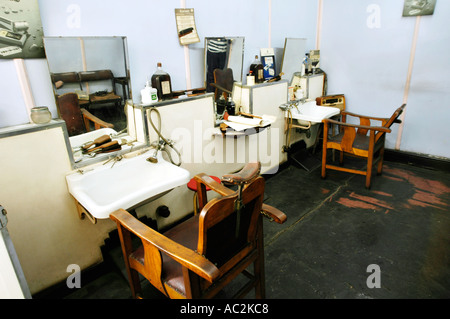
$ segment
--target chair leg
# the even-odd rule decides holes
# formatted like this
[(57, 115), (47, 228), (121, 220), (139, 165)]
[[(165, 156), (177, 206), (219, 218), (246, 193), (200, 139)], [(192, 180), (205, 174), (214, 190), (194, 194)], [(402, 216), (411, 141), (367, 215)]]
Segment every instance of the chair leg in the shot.
[(197, 192), (194, 192), (193, 199), (194, 215), (197, 215), (198, 211), (198, 206), (197, 199), (198, 195), (197, 197)]
[(370, 189), (371, 183), (372, 168), (373, 164), (373, 155), (368, 157), (367, 165), (366, 176), (366, 183), (365, 185), (367, 189)]
[(379, 158), (377, 166), (377, 175), (381, 175), (382, 173), (383, 162), (384, 156), (384, 147), (382, 147), (379, 152)]
[(327, 151), (326, 144), (323, 148), (322, 155), (322, 162), (321, 173), (321, 177), (324, 179), (326, 176), (326, 167), (327, 155)]
[(128, 274), (129, 278), (129, 282), (132, 294), (133, 299), (141, 299), (142, 297), (142, 291), (138, 272), (133, 269), (129, 269)]
[(264, 254), (263, 231), (263, 221), (261, 216), (259, 217), (258, 234), (257, 246), (258, 248), (258, 257), (254, 263), (254, 274), (257, 279), (257, 282), (255, 286), (255, 297), (258, 299), (265, 299), (265, 277)]
[[(130, 286), (131, 292), (134, 299), (140, 298), (142, 294), (138, 272), (130, 267), (130, 264), (128, 258), (124, 258), (124, 262), (125, 264)], [(131, 234), (128, 230), (124, 229), (120, 223), (117, 223), (118, 234), (120, 239), (123, 256), (129, 256), (132, 249), (132, 245)]]

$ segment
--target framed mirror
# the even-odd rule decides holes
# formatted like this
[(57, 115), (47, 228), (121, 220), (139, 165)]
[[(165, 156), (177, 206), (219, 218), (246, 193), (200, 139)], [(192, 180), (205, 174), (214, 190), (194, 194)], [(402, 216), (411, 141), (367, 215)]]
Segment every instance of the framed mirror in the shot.
[(100, 151), (87, 153), (81, 151), (81, 146), (96, 139), (101, 136), (108, 135), (112, 140), (117, 139), (120, 145), (116, 150), (124, 151), (143, 142), (137, 142), (137, 128), (142, 127), (142, 123), (136, 123), (135, 109), (132, 102), (131, 87), (126, 37), (44, 37), (44, 43), (54, 94), (59, 116), (66, 122), (72, 153), (74, 167), (84, 166), (99, 160), (117, 155), (119, 151), (106, 152)]
[(244, 37), (205, 37), (205, 51), (204, 55), (205, 69), (205, 86), (207, 92), (213, 92), (216, 90), (209, 84), (214, 82), (214, 70), (218, 68), (223, 70), (228, 68), (232, 69), (233, 77), (234, 81), (242, 82), (244, 50)]

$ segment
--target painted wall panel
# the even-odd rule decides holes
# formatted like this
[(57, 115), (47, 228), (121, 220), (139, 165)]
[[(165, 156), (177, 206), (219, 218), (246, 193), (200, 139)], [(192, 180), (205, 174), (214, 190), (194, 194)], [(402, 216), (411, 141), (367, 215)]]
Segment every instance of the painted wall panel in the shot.
[(408, 107), (405, 117), (405, 124), (401, 142), (401, 148), (408, 151), (450, 158), (450, 144), (448, 136), (450, 135), (449, 115), (450, 109), (450, 80), (448, 73), (450, 66), (449, 52), (450, 48), (450, 31), (445, 26), (448, 22), (448, 14), (450, 10), (450, 1), (437, 1), (434, 16), (421, 16), (420, 25), (411, 83), (410, 93), (408, 99)]
[[(449, 48), (449, 31), (444, 27), (449, 11), (449, 3), (442, 1), (438, 2), (434, 15), (422, 17), (414, 64), (412, 71), (412, 80), (409, 94), (405, 95), (409, 63), (416, 19), (415, 17), (402, 17), (403, 1), (360, 1), (344, 0), (336, 1), (324, 0), (321, 40), (321, 65), (328, 75), (328, 94), (342, 93), (346, 95), (347, 109), (352, 112), (380, 116), (389, 116), (404, 100), (408, 102), (400, 146), (400, 150), (442, 156), (450, 158), (448, 143), (441, 138), (429, 138), (439, 130), (442, 136), (448, 136), (449, 129), (443, 125), (443, 118), (448, 118), (449, 108), (440, 102), (450, 95), (444, 88), (449, 87), (449, 81), (445, 74), (449, 69), (449, 61), (444, 57)], [(399, 128), (398, 124), (387, 137), (387, 147), (392, 149), (396, 147)], [(428, 104), (437, 112), (425, 114), (422, 109)]]

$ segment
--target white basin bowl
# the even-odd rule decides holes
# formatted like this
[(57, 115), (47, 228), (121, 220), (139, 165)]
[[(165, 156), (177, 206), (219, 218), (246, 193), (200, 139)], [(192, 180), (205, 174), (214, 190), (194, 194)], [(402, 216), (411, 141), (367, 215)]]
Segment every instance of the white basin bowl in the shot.
[(111, 161), (105, 164), (101, 164), (92, 169), (86, 168), (84, 174), (77, 172), (66, 176), (69, 192), (92, 216), (98, 219), (104, 219), (109, 218), (109, 214), (120, 208), (126, 209), (130, 209), (163, 195), (174, 188), (181, 185), (186, 184), (189, 180), (190, 174), (187, 170), (172, 164), (164, 160), (160, 151), (158, 158), (158, 163), (152, 163), (146, 160), (151, 155), (151, 151), (132, 158), (124, 158), (120, 161), (115, 162)]
[[(292, 118), (297, 120), (300, 125), (307, 125), (309, 121), (312, 125), (323, 122), (322, 120), (340, 114), (340, 108), (331, 107), (317, 106), (315, 101), (311, 101), (303, 104), (299, 104), (298, 106), (291, 109), (290, 110)], [(288, 112), (286, 112), (286, 116), (288, 116)]]

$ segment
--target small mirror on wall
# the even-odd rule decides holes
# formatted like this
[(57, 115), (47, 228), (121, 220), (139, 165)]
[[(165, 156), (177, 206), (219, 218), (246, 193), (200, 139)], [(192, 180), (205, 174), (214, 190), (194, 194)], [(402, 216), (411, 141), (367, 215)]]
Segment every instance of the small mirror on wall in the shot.
[(281, 71), (283, 74), (282, 79), (286, 80), (290, 83), (295, 72), (300, 72), (302, 68), (302, 63), (305, 56), (306, 50), (306, 39), (300, 38), (286, 38), (282, 62)]

